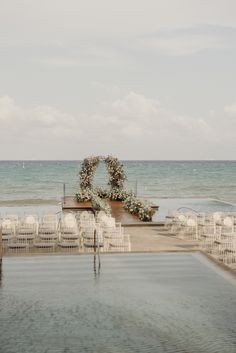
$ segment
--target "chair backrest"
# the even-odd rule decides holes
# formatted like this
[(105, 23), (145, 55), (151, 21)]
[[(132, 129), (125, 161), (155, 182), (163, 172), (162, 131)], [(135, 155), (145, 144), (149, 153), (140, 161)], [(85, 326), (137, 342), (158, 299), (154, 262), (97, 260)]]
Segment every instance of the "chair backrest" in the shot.
[(19, 219), (18, 215), (14, 214), (7, 214), (5, 218), (15, 223), (17, 223)]
[(106, 216), (103, 217), (102, 220), (100, 220), (101, 225), (104, 227), (115, 227), (116, 225), (115, 218), (106, 215)]
[(222, 218), (222, 214), (219, 212), (214, 212), (212, 216), (214, 221), (216, 222), (220, 222)]
[(178, 220), (183, 223), (186, 221), (186, 216), (184, 214), (180, 214), (179, 216), (178, 214)]
[(233, 227), (234, 223), (233, 219), (230, 217), (226, 217), (225, 219), (224, 217), (223, 224), (225, 227)]
[(94, 232), (96, 228), (94, 227), (86, 227), (82, 229), (83, 236), (87, 238), (93, 238), (94, 236)]
[(74, 214), (68, 213), (69, 214), (65, 214), (62, 219), (62, 224), (66, 226), (67, 227), (72, 227), (77, 225), (77, 223), (76, 218)]
[(80, 215), (80, 220), (84, 220), (89, 219), (91, 218), (91, 214), (87, 211), (82, 211)]
[(87, 220), (80, 220), (80, 221), (79, 223), (81, 228), (91, 227), (95, 227), (95, 220), (91, 220), (89, 219)]
[(100, 220), (104, 218), (105, 215), (106, 217), (106, 213), (103, 211), (99, 211), (96, 218), (98, 219), (96, 220)]
[(4, 219), (2, 222), (2, 228), (12, 228), (13, 226), (13, 222), (12, 221), (8, 219)]
[(57, 215), (55, 214), (47, 214), (43, 216), (42, 219), (43, 222), (57, 222), (58, 220)]
[(191, 218), (190, 217), (187, 221), (187, 226), (191, 227), (195, 227), (197, 223), (195, 219)]
[(27, 216), (25, 220), (25, 223), (28, 224), (34, 224), (35, 222), (35, 218), (32, 216)]

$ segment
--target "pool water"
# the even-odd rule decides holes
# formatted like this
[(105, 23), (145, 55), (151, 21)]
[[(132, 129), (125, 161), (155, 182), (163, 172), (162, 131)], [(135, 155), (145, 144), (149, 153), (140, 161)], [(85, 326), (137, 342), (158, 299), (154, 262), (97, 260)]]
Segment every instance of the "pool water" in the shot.
[(102, 255), (100, 273), (92, 255), (20, 257), (4, 258), (0, 291), (0, 353), (8, 353), (117, 352), (165, 352), (206, 353), (211, 352), (236, 353), (236, 290), (235, 279), (214, 265), (201, 254), (193, 253), (166, 253), (164, 254), (122, 254)]
[(154, 198), (150, 198), (150, 201), (154, 204), (159, 206), (159, 210), (155, 213), (153, 217), (153, 221), (163, 221), (168, 214), (179, 209), (179, 210), (184, 212), (188, 212), (192, 210), (198, 213), (205, 212), (203, 213), (224, 212), (236, 212), (236, 205), (235, 205), (218, 200), (211, 199), (205, 198), (160, 198), (158, 199)]

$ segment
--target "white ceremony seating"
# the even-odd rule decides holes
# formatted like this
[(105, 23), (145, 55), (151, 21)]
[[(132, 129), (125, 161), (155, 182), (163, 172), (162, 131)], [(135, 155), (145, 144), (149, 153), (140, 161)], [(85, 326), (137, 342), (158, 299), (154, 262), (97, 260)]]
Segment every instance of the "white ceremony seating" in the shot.
[(9, 252), (19, 253), (30, 252), (36, 253), (68, 251), (73, 252), (86, 251), (84, 252), (105, 251), (130, 251), (130, 242), (129, 235), (124, 234), (124, 229), (121, 224), (116, 222), (114, 218), (100, 211), (96, 216), (91, 212), (85, 211), (75, 213), (71, 212), (62, 213), (60, 218), (55, 214), (48, 213), (41, 216), (30, 214), (19, 217), (16, 215), (8, 215), (1, 220), (2, 232), (2, 243), (4, 253)]
[(236, 268), (236, 213), (231, 213), (217, 212), (206, 214), (202, 213), (196, 214), (175, 212), (175, 213), (170, 214), (166, 217), (165, 226), (166, 231), (179, 237), (188, 240), (194, 240), (199, 241), (200, 248), (205, 252), (209, 253), (217, 259), (232, 267)]

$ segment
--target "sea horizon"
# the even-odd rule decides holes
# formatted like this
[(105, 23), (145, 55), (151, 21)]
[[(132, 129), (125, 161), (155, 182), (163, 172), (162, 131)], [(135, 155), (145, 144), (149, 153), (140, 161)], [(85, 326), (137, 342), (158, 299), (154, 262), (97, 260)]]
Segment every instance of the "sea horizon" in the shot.
[[(145, 198), (160, 206), (158, 217), (164, 217), (168, 212), (181, 207), (190, 207), (196, 210), (205, 212), (223, 210), (234, 211), (236, 203), (236, 161), (231, 160), (128, 160), (122, 160), (127, 178), (125, 188), (135, 193), (138, 197)], [(63, 195), (63, 187), (65, 183), (66, 195), (75, 195), (79, 190), (79, 174), (82, 160), (6, 160), (0, 162), (0, 175), (1, 179), (0, 192), (0, 211), (4, 212), (15, 207), (17, 212), (21, 212), (24, 207), (37, 207), (41, 209), (51, 207), (58, 211)], [(94, 185), (107, 187), (108, 178), (105, 163), (100, 163), (94, 177)]]
[[(134, 161), (145, 162), (195, 162), (228, 162), (236, 162), (236, 159), (120, 159), (121, 161), (130, 162)], [(82, 161), (91, 156), (88, 156), (82, 159), (0, 159), (0, 162), (28, 162), (26, 161), (35, 162), (55, 162), (60, 161), (65, 162), (69, 161), (70, 162), (82, 162)]]

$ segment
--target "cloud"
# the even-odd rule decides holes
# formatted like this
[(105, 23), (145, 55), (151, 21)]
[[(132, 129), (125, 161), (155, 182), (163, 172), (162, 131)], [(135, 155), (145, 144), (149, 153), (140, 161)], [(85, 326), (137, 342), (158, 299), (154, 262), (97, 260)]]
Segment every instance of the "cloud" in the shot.
[(206, 130), (210, 128), (208, 124), (203, 118), (194, 118), (190, 116), (179, 115), (170, 111), (159, 102), (159, 100), (148, 98), (143, 95), (131, 91), (125, 95), (111, 102), (105, 103), (99, 107), (100, 112), (96, 114), (83, 114), (80, 112), (74, 116), (60, 111), (53, 107), (45, 106), (39, 106), (32, 108), (24, 108), (17, 105), (12, 98), (8, 96), (4, 96), (0, 98), (0, 118), (1, 124), (10, 127), (15, 127), (19, 130), (25, 131), (29, 130), (36, 135), (42, 130), (46, 130), (50, 132), (57, 130), (61, 131), (70, 131), (72, 136), (77, 128), (82, 134), (93, 136), (104, 131), (111, 135), (128, 136), (128, 135), (137, 136), (153, 135), (154, 134), (159, 135), (161, 131), (168, 131), (168, 134), (175, 135), (189, 133), (191, 137), (200, 135)]
[(149, 129), (151, 121), (147, 124), (149, 117), (157, 117), (157, 110), (158, 102), (146, 98), (142, 95), (131, 92), (125, 96), (112, 102), (100, 107), (100, 112), (95, 114), (89, 114), (83, 115), (80, 111), (74, 116), (60, 111), (54, 107), (44, 106), (39, 106), (31, 108), (25, 108), (20, 106), (15, 103), (14, 99), (8, 96), (4, 96), (0, 97), (0, 111), (1, 133), (5, 135), (4, 128), (17, 137), (28, 135), (38, 138), (43, 135), (49, 137), (57, 138), (68, 137), (74, 138), (78, 133), (83, 141), (85, 138), (101, 140), (100, 139), (108, 140), (115, 136), (145, 134), (145, 124)]
[[(60, 151), (67, 151), (68, 157), (76, 146), (91, 148), (95, 154), (97, 150), (106, 153), (111, 147), (117, 151), (122, 151), (124, 147), (134, 145), (136, 154), (146, 152), (148, 157), (153, 148), (157, 148), (160, 154), (162, 151), (165, 159), (165, 150), (180, 150), (185, 151), (186, 145), (191, 145), (191, 149), (203, 152), (210, 142), (218, 148), (221, 143), (235, 144), (235, 124), (233, 120), (228, 119), (226, 124), (226, 118), (216, 114), (203, 117), (196, 117), (177, 113), (164, 106), (158, 99), (151, 98), (133, 91), (131, 91), (111, 101), (97, 106), (97, 113), (90, 113), (84, 114), (80, 111), (73, 115), (61, 111), (53, 107), (47, 106), (39, 106), (31, 108), (24, 108), (19, 105), (9, 96), (0, 96), (0, 136), (2, 141), (12, 145), (18, 141), (27, 149), (34, 151), (38, 155), (42, 154), (42, 159), (49, 155), (53, 158), (58, 158), (56, 152), (49, 150), (49, 146), (54, 143)], [(232, 111), (232, 106), (225, 109), (226, 115)]]
[(222, 38), (216, 38), (208, 36), (192, 35), (187, 36), (179, 36), (168, 38), (149, 38), (143, 41), (144, 46), (161, 52), (164, 54), (172, 56), (185, 56), (194, 54), (202, 51), (206, 49), (220, 49), (225, 46), (224, 42)]
[(203, 118), (196, 118), (189, 116), (180, 115), (170, 110), (166, 107), (162, 105), (158, 99), (149, 98), (141, 94), (132, 91), (121, 97), (106, 105), (105, 110), (105, 115), (108, 117), (112, 116), (114, 121), (114, 117), (121, 127), (120, 134), (127, 136), (150, 138), (163, 138), (163, 136), (171, 136), (177, 138), (184, 136), (188, 139), (188, 137), (194, 138), (203, 137), (209, 129), (208, 123)]
[(234, 29), (217, 26), (216, 27), (210, 26), (200, 26), (196, 27), (184, 28), (170, 31), (162, 31), (156, 34), (147, 35), (138, 39), (137, 46), (154, 51), (158, 52), (164, 55), (175, 56), (189, 56), (207, 50), (223, 50), (235, 46), (235, 40), (236, 34)]
[(126, 61), (124, 53), (122, 48), (116, 48), (110, 40), (97, 41), (95, 40), (86, 41), (81, 43), (75, 40), (75, 41), (59, 46), (55, 43), (53, 43), (48, 46), (42, 48), (42, 53), (40, 53), (36, 56), (32, 55), (31, 62), (39, 64), (56, 68), (77, 68), (103, 67), (107, 68), (107, 66), (113, 67), (118, 65), (122, 65)]
[(236, 115), (236, 102), (234, 103), (233, 103), (230, 105), (226, 105), (224, 108), (224, 112), (227, 114), (232, 115)]
[(77, 127), (77, 122), (75, 118), (52, 107), (46, 106), (39, 106), (32, 108), (24, 108), (16, 104), (13, 98), (12, 98), (7, 95), (0, 97), (0, 114), (1, 134), (4, 139), (6, 136), (6, 129), (9, 135), (14, 136), (18, 139), (24, 139), (25, 135), (30, 135), (33, 137), (39, 137), (43, 134), (44, 135), (58, 137), (68, 136), (68, 133), (73, 134), (74, 128)]
[(116, 114), (122, 118), (136, 121), (144, 118), (147, 119), (152, 116), (158, 114), (160, 110), (160, 105), (159, 101), (148, 98), (141, 94), (136, 93), (131, 91), (123, 97), (112, 102), (110, 108), (112, 112)]

